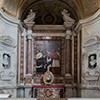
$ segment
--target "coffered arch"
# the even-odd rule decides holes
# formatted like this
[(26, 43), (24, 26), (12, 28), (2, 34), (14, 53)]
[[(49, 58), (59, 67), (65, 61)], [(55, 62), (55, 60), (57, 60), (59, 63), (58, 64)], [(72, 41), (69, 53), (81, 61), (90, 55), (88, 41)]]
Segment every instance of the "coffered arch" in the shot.
[(61, 0), (56, 0), (54, 1), (50, 0), (48, 1), (44, 0), (46, 1), (39, 0), (39, 1), (31, 3), (29, 3), (31, 4), (27, 7), (21, 12), (19, 17), (21, 20), (25, 19), (30, 9), (33, 9), (34, 12), (36, 12), (36, 21), (35, 19), (36, 24), (63, 24), (63, 22), (61, 12), (63, 9), (67, 9), (70, 14), (70, 15), (73, 19), (78, 20), (78, 17), (80, 16), (77, 16), (76, 11), (67, 3)]
[[(100, 0), (1, 0), (0, 2), (0, 6), (2, 6), (5, 11), (9, 14), (16, 17), (21, 18), (22, 18), (22, 14), (26, 12), (25, 9), (26, 11), (28, 7), (28, 10), (31, 6), (32, 8), (32, 5), (35, 5), (35, 10), (40, 7), (40, 10), (44, 8), (47, 4), (49, 7), (45, 7), (49, 9), (45, 9), (48, 11), (51, 10), (48, 8), (50, 8), (54, 9), (55, 7), (55, 10), (60, 10), (58, 9), (62, 7), (62, 9), (65, 8), (69, 10), (70, 11), (71, 9), (71, 13), (73, 13), (73, 10), (76, 15), (73, 16), (72, 14), (72, 16), (76, 18), (77, 19), (81, 19), (86, 18), (94, 14), (100, 7)], [(51, 4), (55, 4), (56, 1), (56, 4), (59, 4), (57, 5), (49, 5)], [(66, 5), (66, 7), (61, 6), (63, 5)], [(40, 3), (41, 1), (41, 5)], [(44, 5), (43, 3), (44, 1)], [(50, 3), (51, 2), (53, 3)], [(70, 9), (69, 8), (70, 6)]]

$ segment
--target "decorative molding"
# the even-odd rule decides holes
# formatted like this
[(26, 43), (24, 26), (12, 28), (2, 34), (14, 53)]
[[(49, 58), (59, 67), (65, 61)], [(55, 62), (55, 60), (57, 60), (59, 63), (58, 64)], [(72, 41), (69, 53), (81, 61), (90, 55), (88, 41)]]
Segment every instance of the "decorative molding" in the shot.
[(3, 11), (3, 9), (0, 9), (0, 14), (2, 17), (3, 18), (11, 23), (15, 24), (19, 24), (20, 22), (21, 21), (16, 18), (11, 16), (10, 16)]
[(3, 71), (1, 72), (0, 73), (0, 79), (3, 81), (10, 81), (15, 78), (15, 76), (14, 72), (10, 71)]
[[(65, 36), (66, 34), (66, 32), (64, 31), (66, 31), (63, 25), (35, 25), (33, 29), (33, 34), (31, 35), (40, 36)], [(52, 34), (51, 35), (51, 33), (52, 33)]]
[(47, 31), (49, 30), (50, 31), (55, 31), (56, 30), (61, 31), (65, 31), (65, 29), (63, 25), (36, 25), (33, 27), (33, 31), (44, 31), (42, 30)]
[(75, 26), (75, 31), (80, 31), (84, 25), (86, 27), (95, 23), (99, 21), (100, 19), (100, 8), (94, 15), (85, 19), (81, 20), (79, 20), (79, 21), (76, 27)]
[(82, 87), (84, 87), (85, 85), (86, 88), (91, 87), (95, 87), (96, 85), (99, 89), (100, 87), (99, 83), (100, 81), (100, 76), (99, 61), (100, 57), (99, 55), (100, 51), (99, 53), (100, 49), (100, 37), (96, 35), (95, 36), (91, 36), (86, 39), (83, 44), (83, 48), (85, 51), (82, 56), (83, 58), (82, 73), (82, 79), (81, 77), (82, 81)]
[(4, 36), (4, 35), (0, 37), (0, 43), (2, 43), (15, 48), (16, 46), (15, 41), (9, 36)]
[(66, 33), (66, 39), (71, 39), (72, 34), (71, 30), (67, 30)]
[(49, 67), (48, 65), (47, 70), (43, 75), (43, 82), (47, 85), (49, 85), (53, 83), (54, 79), (54, 75), (53, 74), (50, 70), (50, 65)]
[(84, 47), (85, 47), (96, 44), (96, 43), (100, 42), (100, 37), (98, 36), (90, 36), (90, 37), (86, 39), (84, 43)]
[(98, 36), (91, 36), (87, 38), (83, 44), (83, 48), (85, 48), (88, 52), (96, 50), (100, 48), (99, 44), (100, 46), (100, 37)]

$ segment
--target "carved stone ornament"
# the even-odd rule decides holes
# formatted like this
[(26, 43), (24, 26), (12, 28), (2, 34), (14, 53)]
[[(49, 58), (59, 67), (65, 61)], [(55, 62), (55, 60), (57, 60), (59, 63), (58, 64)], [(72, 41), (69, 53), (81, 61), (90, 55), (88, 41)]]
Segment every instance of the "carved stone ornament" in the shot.
[(87, 49), (86, 50), (86, 51), (90, 51), (88, 52), (96, 50), (100, 47), (100, 37), (98, 36), (89, 36), (91, 37), (87, 38), (83, 44), (83, 48)]
[(26, 74), (24, 79), (25, 83), (30, 84), (32, 84), (32, 74)]
[(14, 40), (9, 36), (1, 36), (0, 39), (0, 43), (2, 43), (11, 47), (16, 47)]
[(100, 37), (98, 36), (90, 36), (90, 37), (86, 39), (84, 43), (84, 47), (89, 47), (87, 46), (93, 45), (99, 42), (100, 42)]
[(82, 74), (83, 72), (82, 77), (84, 86), (88, 87), (89, 86), (94, 87), (98, 87), (98, 85), (100, 81), (99, 82), (100, 78), (100, 73), (99, 66), (100, 52), (100, 37), (96, 35), (95, 36), (91, 36), (86, 39), (85, 40), (83, 43), (83, 47), (85, 52), (83, 52), (83, 68), (82, 66), (83, 70)]
[(40, 98), (60, 98), (59, 91), (61, 90), (53, 88), (52, 89), (48, 88), (47, 89), (43, 88), (39, 89), (38, 92), (37, 97)]
[(95, 75), (91, 75), (88, 71), (84, 74), (83, 78), (86, 80), (98, 80), (100, 75), (100, 71), (99, 73), (98, 71), (93, 74)]
[(12, 81), (10, 80), (14, 79), (15, 75), (14, 72), (10, 71), (4, 71), (0, 72), (0, 79), (3, 81)]
[(52, 84), (54, 80), (54, 76), (50, 70), (50, 67), (48, 66), (47, 70), (43, 75), (43, 82), (47, 85), (48, 85)]

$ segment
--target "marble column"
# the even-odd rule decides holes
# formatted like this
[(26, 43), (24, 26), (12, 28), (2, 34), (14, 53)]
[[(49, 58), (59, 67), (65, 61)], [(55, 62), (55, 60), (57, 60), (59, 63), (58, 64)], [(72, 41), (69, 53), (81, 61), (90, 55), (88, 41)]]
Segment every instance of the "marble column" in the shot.
[(25, 46), (26, 34), (26, 30), (27, 29), (23, 28), (23, 32), (21, 36), (20, 37), (20, 66), (19, 71), (21, 71), (17, 74), (20, 74), (20, 83), (23, 83), (24, 76), (26, 64), (25, 63), (25, 55), (26, 57)]
[(28, 30), (27, 33), (28, 31), (27, 40), (27, 66), (26, 73), (28, 73), (32, 74), (32, 30)]
[(32, 23), (26, 23), (27, 28), (28, 26), (27, 33), (27, 37), (26, 35), (27, 41), (27, 53), (26, 60), (27, 58), (26, 65), (26, 74), (31, 74), (32, 76), (33, 72), (33, 67), (32, 69), (33, 66), (32, 60), (33, 61), (32, 57), (33, 59), (32, 54), (33, 54), (32, 49), (33, 51), (32, 47), (33, 41), (32, 32), (32, 28), (34, 24), (34, 22), (30, 22)]
[(71, 74), (71, 70), (72, 66), (71, 61), (72, 57), (71, 52), (72, 54), (72, 49), (71, 38), (72, 34), (71, 30), (67, 30), (66, 33), (66, 66), (65, 71), (66, 75), (67, 75)]

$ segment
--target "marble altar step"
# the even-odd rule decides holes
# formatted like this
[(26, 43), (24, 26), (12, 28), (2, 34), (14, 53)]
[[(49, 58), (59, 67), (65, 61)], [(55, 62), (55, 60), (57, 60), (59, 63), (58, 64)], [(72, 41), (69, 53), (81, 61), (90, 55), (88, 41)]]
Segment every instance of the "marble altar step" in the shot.
[(0, 100), (38, 100), (35, 98), (11, 98), (3, 99), (5, 98), (0, 98)]
[(69, 100), (66, 98), (37, 98), (37, 100)]
[(0, 97), (0, 100), (100, 100), (100, 98), (51, 98), (53, 99), (49, 98), (44, 98), (40, 99), (34, 98), (14, 98), (2, 99)]
[(66, 98), (37, 98), (39, 99), (35, 98), (11, 98), (5, 99), (1, 98), (0, 100), (69, 100)]

